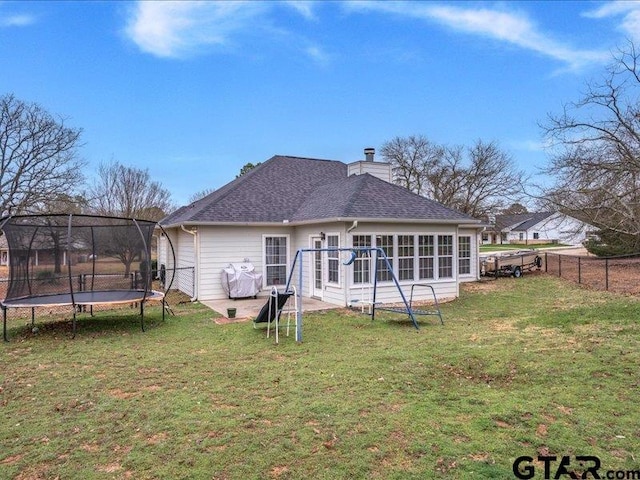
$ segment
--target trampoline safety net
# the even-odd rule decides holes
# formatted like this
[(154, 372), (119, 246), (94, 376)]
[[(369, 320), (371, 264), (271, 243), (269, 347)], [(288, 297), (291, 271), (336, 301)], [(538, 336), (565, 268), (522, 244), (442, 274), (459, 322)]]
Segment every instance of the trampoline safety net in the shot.
[(43, 298), (57, 296), (72, 296), (81, 292), (137, 291), (150, 292), (152, 278), (150, 252), (151, 241), (156, 222), (124, 218), (84, 215), (61, 214), (57, 215), (31, 215), (6, 217), (0, 220), (0, 228), (6, 237), (9, 250), (9, 283), (4, 303), (24, 299)]

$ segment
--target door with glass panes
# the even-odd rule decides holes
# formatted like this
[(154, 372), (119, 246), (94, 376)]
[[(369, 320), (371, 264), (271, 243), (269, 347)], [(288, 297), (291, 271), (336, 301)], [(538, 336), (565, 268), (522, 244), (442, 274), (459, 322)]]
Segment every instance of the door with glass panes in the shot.
[[(311, 271), (312, 278), (311, 281), (312, 287), (311, 295), (321, 299), (323, 294), (323, 252), (317, 251), (312, 252)], [(312, 237), (312, 249), (319, 249), (323, 248), (321, 237)]]

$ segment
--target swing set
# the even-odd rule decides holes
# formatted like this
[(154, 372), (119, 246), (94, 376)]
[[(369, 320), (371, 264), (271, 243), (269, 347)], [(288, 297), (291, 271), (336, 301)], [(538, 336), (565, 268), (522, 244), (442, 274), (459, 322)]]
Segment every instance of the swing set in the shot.
[[(305, 248), (297, 250), (286, 284), (285, 292), (291, 292), (293, 276), (296, 271), (296, 265), (298, 265), (298, 280), (297, 295), (298, 303), (295, 310), (296, 316), (296, 342), (302, 342), (302, 320), (303, 264), (303, 255), (307, 253), (328, 252), (350, 252), (350, 257), (341, 263), (346, 266), (351, 265), (359, 258), (366, 257), (371, 258), (373, 253), (373, 285), (372, 298), (370, 302), (372, 322), (374, 321), (376, 310), (397, 313), (406, 314), (416, 329), (420, 329), (415, 316), (430, 315), (438, 316), (441, 324), (444, 324), (436, 295), (432, 285), (420, 283), (412, 284), (409, 301), (405, 295), (393, 271), (392, 267), (383, 249), (379, 247), (345, 247), (343, 248)], [(383, 261), (402, 300), (403, 307), (388, 307), (376, 301), (378, 278), (379, 258)], [(425, 310), (413, 308), (413, 301), (415, 288), (429, 288), (434, 300), (433, 309)]]

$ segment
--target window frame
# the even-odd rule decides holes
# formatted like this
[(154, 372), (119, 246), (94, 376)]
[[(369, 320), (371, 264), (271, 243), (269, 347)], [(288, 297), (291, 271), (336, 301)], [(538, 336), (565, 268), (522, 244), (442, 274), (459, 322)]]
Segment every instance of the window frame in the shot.
[[(415, 234), (396, 234), (397, 254), (397, 278), (399, 282), (406, 281), (415, 281), (416, 275), (416, 247), (417, 239)], [(410, 239), (409, 244), (401, 243), (401, 239)], [(410, 276), (404, 277), (403, 272), (411, 274)], [(410, 267), (405, 267), (403, 266), (410, 262)]]
[[(376, 269), (377, 283), (393, 282), (393, 277), (395, 274), (395, 258), (396, 234), (377, 234), (375, 237), (375, 244), (371, 245), (373, 247), (382, 249), (387, 257), (391, 271), (387, 267), (387, 265), (383, 258), (377, 258), (378, 265)], [(390, 245), (385, 241), (391, 238), (391, 243)], [(385, 242), (378, 242), (383, 240), (384, 237)]]
[[(352, 280), (352, 284), (360, 286), (363, 285), (372, 285), (372, 270), (371, 251), (368, 252), (358, 252), (353, 262)], [(351, 236), (351, 244), (352, 248), (373, 248), (373, 242), (375, 238), (375, 234), (357, 234)], [(365, 244), (361, 245), (355, 245), (354, 240), (361, 237), (364, 238), (368, 237), (368, 245)], [(360, 279), (356, 278), (359, 273)]]
[[(340, 252), (338, 251), (330, 252), (332, 251), (326, 251), (327, 267), (327, 284), (335, 286), (341, 286), (340, 261)], [(326, 248), (340, 248), (340, 233), (326, 233)], [(336, 239), (336, 245), (331, 245), (331, 240), (332, 238)], [(334, 282), (331, 278), (334, 271), (336, 275), (336, 279)]]
[[(263, 287), (266, 288), (274, 286), (281, 286), (285, 285), (289, 275), (290, 253), (290, 234), (262, 234), (262, 251), (264, 271), (263, 278)], [(267, 243), (268, 239), (273, 239), (275, 238), (284, 238), (285, 242), (284, 263), (267, 263), (268, 258), (267, 247)], [(269, 267), (284, 267), (284, 281), (281, 283), (269, 283)]]
[[(458, 275), (462, 276), (463, 275), (467, 276), (472, 274), (472, 235), (458, 235)], [(469, 251), (462, 252), (463, 244), (462, 239), (468, 240), (467, 246)], [(467, 271), (463, 271), (463, 264), (464, 266)], [(468, 253), (468, 255), (463, 255), (463, 253)]]
[[(438, 273), (437, 280), (446, 279), (454, 279), (454, 259), (455, 255), (454, 244), (454, 234), (437, 234), (437, 241), (436, 249), (437, 253), (437, 271)], [(450, 238), (450, 243), (445, 243), (440, 240), (446, 237)], [(450, 275), (446, 273), (450, 271)]]
[[(436, 280), (437, 263), (436, 246), (436, 235), (432, 233), (430, 234), (417, 234), (417, 241), (418, 246), (417, 250), (418, 270), (418, 281), (427, 280)], [(422, 237), (431, 239), (431, 245), (427, 243), (423, 245), (419, 244)], [(422, 260), (430, 260), (431, 265), (430, 266), (423, 267)], [(430, 268), (431, 276), (422, 276), (422, 271), (429, 271)], [(423, 255), (423, 249), (426, 248), (426, 255)], [(428, 253), (430, 248), (430, 256)]]

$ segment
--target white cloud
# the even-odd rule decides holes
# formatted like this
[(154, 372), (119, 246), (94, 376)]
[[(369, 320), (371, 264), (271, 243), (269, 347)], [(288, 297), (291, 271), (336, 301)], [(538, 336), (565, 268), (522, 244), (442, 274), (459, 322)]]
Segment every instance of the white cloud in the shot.
[(601, 19), (622, 16), (622, 22), (619, 27), (626, 35), (635, 40), (640, 40), (640, 3), (636, 1), (615, 1), (605, 3), (596, 9), (585, 12), (583, 16), (588, 18)]
[(509, 146), (515, 150), (525, 151), (532, 152), (542, 152), (550, 147), (550, 143), (545, 140), (512, 140), (507, 142)]
[(355, 11), (379, 11), (436, 22), (454, 30), (497, 40), (553, 58), (566, 64), (571, 68), (577, 68), (593, 62), (601, 62), (610, 58), (609, 53), (605, 51), (585, 50), (577, 49), (554, 40), (549, 34), (541, 31), (525, 14), (485, 8), (465, 8), (449, 5), (440, 5), (432, 3), (404, 2), (349, 2), (346, 7)]
[(18, 14), (16, 15), (11, 15), (4, 17), (0, 17), (0, 27), (19, 27), (28, 26), (34, 24), (36, 20), (34, 16), (26, 14)]
[(305, 0), (288, 0), (284, 3), (297, 11), (301, 15), (308, 20), (316, 20), (315, 11), (314, 13), (315, 7), (318, 3), (313, 2)]
[(330, 63), (331, 59), (330, 55), (325, 52), (321, 47), (314, 45), (305, 48), (305, 53), (316, 63), (321, 66), (326, 66)]
[(205, 47), (225, 45), (229, 42), (231, 35), (251, 27), (253, 23), (267, 8), (265, 3), (240, 1), (226, 2), (175, 1), (149, 2), (144, 1), (136, 3), (126, 29), (126, 35), (143, 51), (161, 57), (171, 57), (178, 58), (192, 55)]

